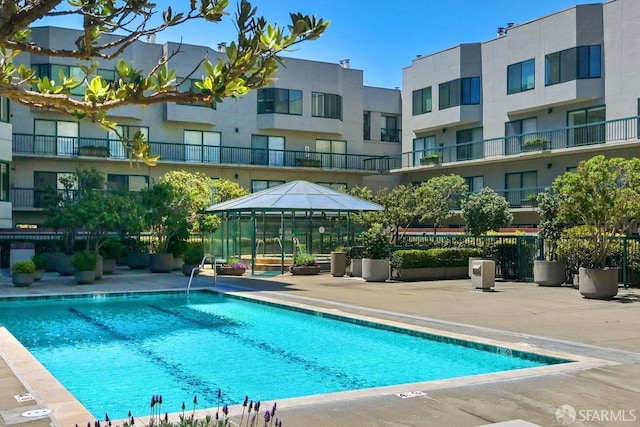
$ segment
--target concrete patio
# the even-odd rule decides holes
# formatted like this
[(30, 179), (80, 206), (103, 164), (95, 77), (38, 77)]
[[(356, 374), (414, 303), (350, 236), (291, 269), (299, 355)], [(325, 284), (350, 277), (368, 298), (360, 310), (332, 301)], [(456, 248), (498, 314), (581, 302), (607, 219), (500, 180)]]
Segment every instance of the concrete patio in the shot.
[[(621, 289), (617, 298), (611, 301), (584, 300), (573, 287), (545, 288), (527, 283), (497, 282), (494, 293), (473, 292), (469, 280), (403, 283), (366, 283), (359, 279), (345, 277), (335, 278), (327, 274), (312, 276), (292, 276), (287, 274), (263, 279), (246, 277), (218, 277), (216, 289), (239, 293), (246, 297), (267, 299), (316, 308), (334, 313), (372, 318), (416, 328), (431, 328), (449, 334), (461, 334), (523, 347), (598, 359), (604, 363), (558, 372), (546, 372), (514, 378), (497, 375), (480, 380), (444, 381), (405, 391), (423, 391), (414, 397), (402, 398), (397, 395), (398, 388), (278, 401), (278, 415), (286, 426), (477, 426), (511, 421), (511, 425), (627, 426), (640, 424), (640, 289)], [(88, 414), (62, 391), (49, 392), (48, 380), (30, 380), (24, 352), (14, 350), (10, 340), (0, 338), (0, 427), (7, 425), (36, 426), (86, 424)], [(132, 272), (125, 269), (92, 285), (75, 285), (72, 279), (48, 273), (43, 281), (28, 288), (14, 288), (6, 275), (0, 282), (0, 297), (185, 289), (188, 280), (181, 274), (155, 274)], [(52, 407), (54, 414), (33, 419), (20, 416), (25, 410)], [(194, 289), (214, 288), (213, 278), (206, 272), (194, 281)], [(555, 415), (568, 406), (575, 411), (575, 418), (565, 418), (566, 425)], [(19, 403), (14, 396), (30, 392), (36, 400)], [(465, 363), (453, 359), (450, 363)]]

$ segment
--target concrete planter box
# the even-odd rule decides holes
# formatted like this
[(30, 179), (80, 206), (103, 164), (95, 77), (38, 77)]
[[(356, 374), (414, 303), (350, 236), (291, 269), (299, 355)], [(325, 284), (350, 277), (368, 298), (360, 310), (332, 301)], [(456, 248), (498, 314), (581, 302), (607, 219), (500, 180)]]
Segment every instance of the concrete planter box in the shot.
[(75, 269), (72, 263), (73, 259), (73, 255), (61, 254), (56, 257), (56, 269), (58, 273), (62, 276), (70, 276), (74, 275)]
[(362, 261), (362, 278), (369, 282), (382, 282), (386, 281), (389, 277), (389, 271), (390, 267), (389, 258), (379, 259), (375, 259), (363, 258)]
[(290, 268), (290, 272), (294, 275), (315, 275), (319, 273), (320, 271), (320, 266), (312, 266), (308, 267), (300, 266), (291, 266)]
[(346, 252), (338, 251), (332, 251), (330, 254), (331, 257), (330, 270), (333, 277), (343, 277), (346, 273)]
[(12, 276), (12, 282), (14, 286), (19, 287), (27, 287), (31, 285), (34, 281), (34, 273), (13, 273)]
[(131, 252), (127, 254), (127, 264), (129, 268), (134, 270), (137, 269), (144, 269), (148, 268), (149, 264), (149, 254), (145, 252)]
[(152, 253), (149, 258), (149, 270), (153, 273), (170, 273), (173, 269), (173, 253)]
[(362, 277), (362, 261), (361, 257), (356, 259), (352, 259), (351, 261), (350, 268), (350, 273), (352, 277)]
[(75, 281), (79, 284), (90, 284), (94, 282), (95, 280), (95, 270), (90, 270), (92, 271), (76, 271), (74, 275)]
[(116, 268), (116, 260), (114, 259), (103, 259), (102, 264), (103, 262), (103, 274), (108, 275), (112, 274), (115, 272)]
[(425, 281), (434, 280), (457, 279), (462, 279), (467, 278), (468, 268), (464, 266), (462, 267), (448, 267), (426, 268), (404, 268), (397, 271), (396, 279), (406, 281)]
[(534, 269), (533, 273), (534, 277), (534, 282), (541, 286), (559, 286), (566, 282), (566, 263), (562, 261), (557, 261), (535, 260), (534, 263)]
[(222, 267), (218, 267), (218, 271), (217, 274), (224, 275), (237, 276), (241, 276), (246, 272), (246, 268), (240, 268)]
[(618, 269), (612, 268), (596, 269), (580, 267), (579, 272), (579, 291), (586, 299), (611, 299), (617, 295), (618, 291)]

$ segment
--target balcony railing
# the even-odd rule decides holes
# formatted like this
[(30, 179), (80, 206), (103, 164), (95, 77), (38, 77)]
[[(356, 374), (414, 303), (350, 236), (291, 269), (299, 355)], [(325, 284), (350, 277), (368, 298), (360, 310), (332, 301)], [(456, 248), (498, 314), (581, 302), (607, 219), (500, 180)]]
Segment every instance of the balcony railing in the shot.
[[(50, 190), (30, 188), (11, 188), (11, 200), (13, 208), (45, 208), (49, 200), (51, 194)], [(58, 194), (62, 197), (71, 199), (75, 198), (77, 194), (77, 190), (58, 190)]]
[(544, 191), (544, 187), (528, 187), (524, 188), (509, 189), (499, 190), (495, 190), (497, 194), (502, 196), (508, 201), (510, 208), (534, 208), (538, 206), (537, 199), (538, 194)]
[(443, 146), (426, 150), (413, 151), (390, 157), (389, 161), (392, 169), (417, 167), (421, 165), (421, 159), (432, 154), (438, 154), (440, 158), (440, 163), (452, 163), (480, 159), (501, 158), (551, 150), (566, 149), (614, 142), (635, 140), (639, 139), (638, 126), (640, 116), (550, 130), (541, 131), (499, 138)]
[[(224, 165), (252, 165), (272, 167), (316, 167), (330, 169), (370, 171), (389, 171), (389, 156), (377, 156), (306, 151), (262, 149), (243, 147), (215, 146), (159, 142), (150, 142), (151, 153), (160, 155), (160, 161), (167, 161)], [(21, 134), (13, 134), (13, 152), (17, 154), (32, 154), (44, 156), (65, 156), (72, 157), (81, 155), (86, 156), (105, 157), (113, 159), (127, 159), (127, 153), (118, 140)]]

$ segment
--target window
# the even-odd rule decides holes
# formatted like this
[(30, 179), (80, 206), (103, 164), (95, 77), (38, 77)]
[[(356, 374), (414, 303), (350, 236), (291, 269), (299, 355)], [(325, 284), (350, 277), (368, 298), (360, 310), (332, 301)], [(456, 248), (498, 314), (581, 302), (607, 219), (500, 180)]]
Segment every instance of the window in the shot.
[(507, 94), (514, 94), (533, 89), (535, 88), (535, 59), (531, 59), (526, 61), (514, 64), (508, 66), (507, 71)]
[[(61, 179), (73, 177), (76, 174), (64, 172), (46, 172), (34, 171), (34, 207), (41, 208), (46, 207), (48, 195), (51, 190), (57, 190), (60, 194), (66, 187), (62, 184)], [(77, 182), (71, 190), (71, 194), (62, 194), (66, 197), (74, 197), (77, 186)]]
[(149, 176), (133, 175), (107, 174), (107, 190), (115, 192), (137, 192), (149, 187)]
[(128, 154), (120, 139), (120, 136), (129, 141), (135, 137), (139, 131), (145, 138), (148, 142), (149, 134), (149, 128), (147, 127), (120, 125), (116, 125), (115, 130), (111, 130), (108, 132), (109, 146), (109, 155), (113, 158), (127, 158)]
[(423, 157), (436, 153), (436, 136), (428, 136), (426, 137), (418, 138), (414, 139), (413, 144), (414, 157), (413, 160), (413, 166), (420, 165)]
[(456, 161), (478, 159), (484, 157), (484, 146), (482, 142), (483, 136), (483, 128), (476, 128), (472, 129), (462, 130), (456, 133)]
[(257, 98), (258, 100), (258, 114), (274, 113), (296, 115), (302, 115), (302, 91), (298, 90), (283, 89), (277, 88), (265, 88), (258, 90)]
[(252, 164), (275, 166), (284, 166), (285, 137), (279, 136), (252, 135), (251, 140), (252, 151), (251, 156)]
[[(195, 94), (203, 93), (202, 89), (201, 89), (196, 86), (196, 82), (198, 82), (201, 80), (193, 79), (188, 79), (180, 78), (177, 80), (182, 80), (182, 83), (179, 85), (178, 90), (183, 91), (187, 91), (191, 90)], [(217, 105), (215, 101), (207, 104), (179, 102), (176, 104), (181, 105), (194, 106), (211, 108), (212, 109), (216, 109)], [(209, 92), (207, 89), (207, 93)]]
[(34, 119), (34, 131), (35, 153), (46, 153), (62, 155), (73, 155), (77, 152), (78, 134), (79, 136), (78, 122), (61, 121)]
[(521, 152), (524, 141), (538, 137), (535, 133), (537, 130), (537, 117), (518, 120), (505, 123), (505, 154), (516, 154)]
[(529, 197), (537, 195), (537, 171), (526, 171), (528, 172), (509, 173), (505, 175), (506, 198), (512, 208), (513, 207), (527, 206), (529, 202)]
[(322, 167), (346, 169), (346, 159), (347, 145), (346, 141), (338, 140), (318, 140), (316, 142), (316, 152), (320, 154)]
[(7, 162), (0, 162), (0, 200), (5, 202), (10, 200), (9, 191), (10, 185), (9, 180), (9, 176), (10, 164)]
[(185, 161), (201, 162), (208, 163), (220, 163), (220, 152), (221, 136), (220, 132), (189, 130), (184, 130), (183, 134), (185, 155)]
[(342, 120), (342, 97), (339, 95), (314, 92), (312, 94), (312, 117), (320, 117), (337, 119)]
[(604, 123), (606, 119), (606, 106), (598, 106), (569, 112), (567, 116), (567, 126), (571, 129), (568, 129), (567, 141), (570, 146), (578, 146), (602, 143), (606, 142), (606, 127)]
[(366, 140), (370, 140), (371, 121), (370, 118), (371, 114), (367, 111), (366, 110), (363, 114), (363, 139)]
[(471, 78), (463, 78), (440, 84), (439, 87), (439, 109), (444, 109), (462, 105), (480, 104), (480, 77), (473, 77)]
[(466, 182), (468, 188), (468, 192), (473, 193), (477, 193), (481, 191), (484, 187), (484, 183), (483, 176), (473, 176), (469, 177), (464, 178)]
[(545, 84), (548, 86), (578, 79), (582, 79), (597, 78), (601, 77), (601, 45), (594, 45), (592, 46), (581, 46), (549, 54), (545, 56)]
[[(80, 85), (70, 90), (70, 94), (80, 96), (84, 95), (87, 85), (86, 79), (90, 81), (94, 76), (86, 76), (81, 67), (56, 64), (33, 64), (32, 67), (38, 77), (42, 78), (46, 76), (51, 80), (58, 82), (61, 82), (61, 75), (65, 77), (75, 77), (76, 80)], [(94, 74), (101, 77), (110, 84), (112, 84), (117, 80), (115, 70), (99, 69)]]
[(325, 182), (316, 182), (318, 185), (332, 189), (336, 191), (346, 191), (348, 188), (346, 183)]
[(277, 186), (285, 183), (285, 181), (273, 180), (252, 180), (251, 183), (251, 192), (253, 193)]
[(399, 120), (397, 116), (393, 116), (381, 115), (381, 141), (392, 142), (400, 142), (400, 130), (398, 124)]
[(427, 87), (412, 92), (412, 115), (418, 115), (430, 112), (432, 111), (432, 87)]
[(9, 102), (8, 98), (0, 97), (0, 121), (2, 122), (6, 122), (8, 123), (10, 118), (9, 109)]

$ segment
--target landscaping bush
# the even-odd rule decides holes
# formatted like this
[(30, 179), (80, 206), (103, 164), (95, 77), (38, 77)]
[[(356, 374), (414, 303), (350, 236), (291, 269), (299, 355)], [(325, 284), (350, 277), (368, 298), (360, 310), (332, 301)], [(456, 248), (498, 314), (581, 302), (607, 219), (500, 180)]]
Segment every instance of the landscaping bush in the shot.
[(391, 264), (394, 269), (420, 268), (457, 267), (464, 267), (468, 265), (468, 258), (480, 256), (482, 251), (477, 248), (434, 248), (425, 250), (399, 250), (392, 253), (391, 258)]
[(36, 267), (33, 261), (29, 260), (24, 260), (20, 261), (16, 261), (12, 266), (11, 271), (13, 273), (24, 273), (31, 274), (35, 272), (36, 268)]

